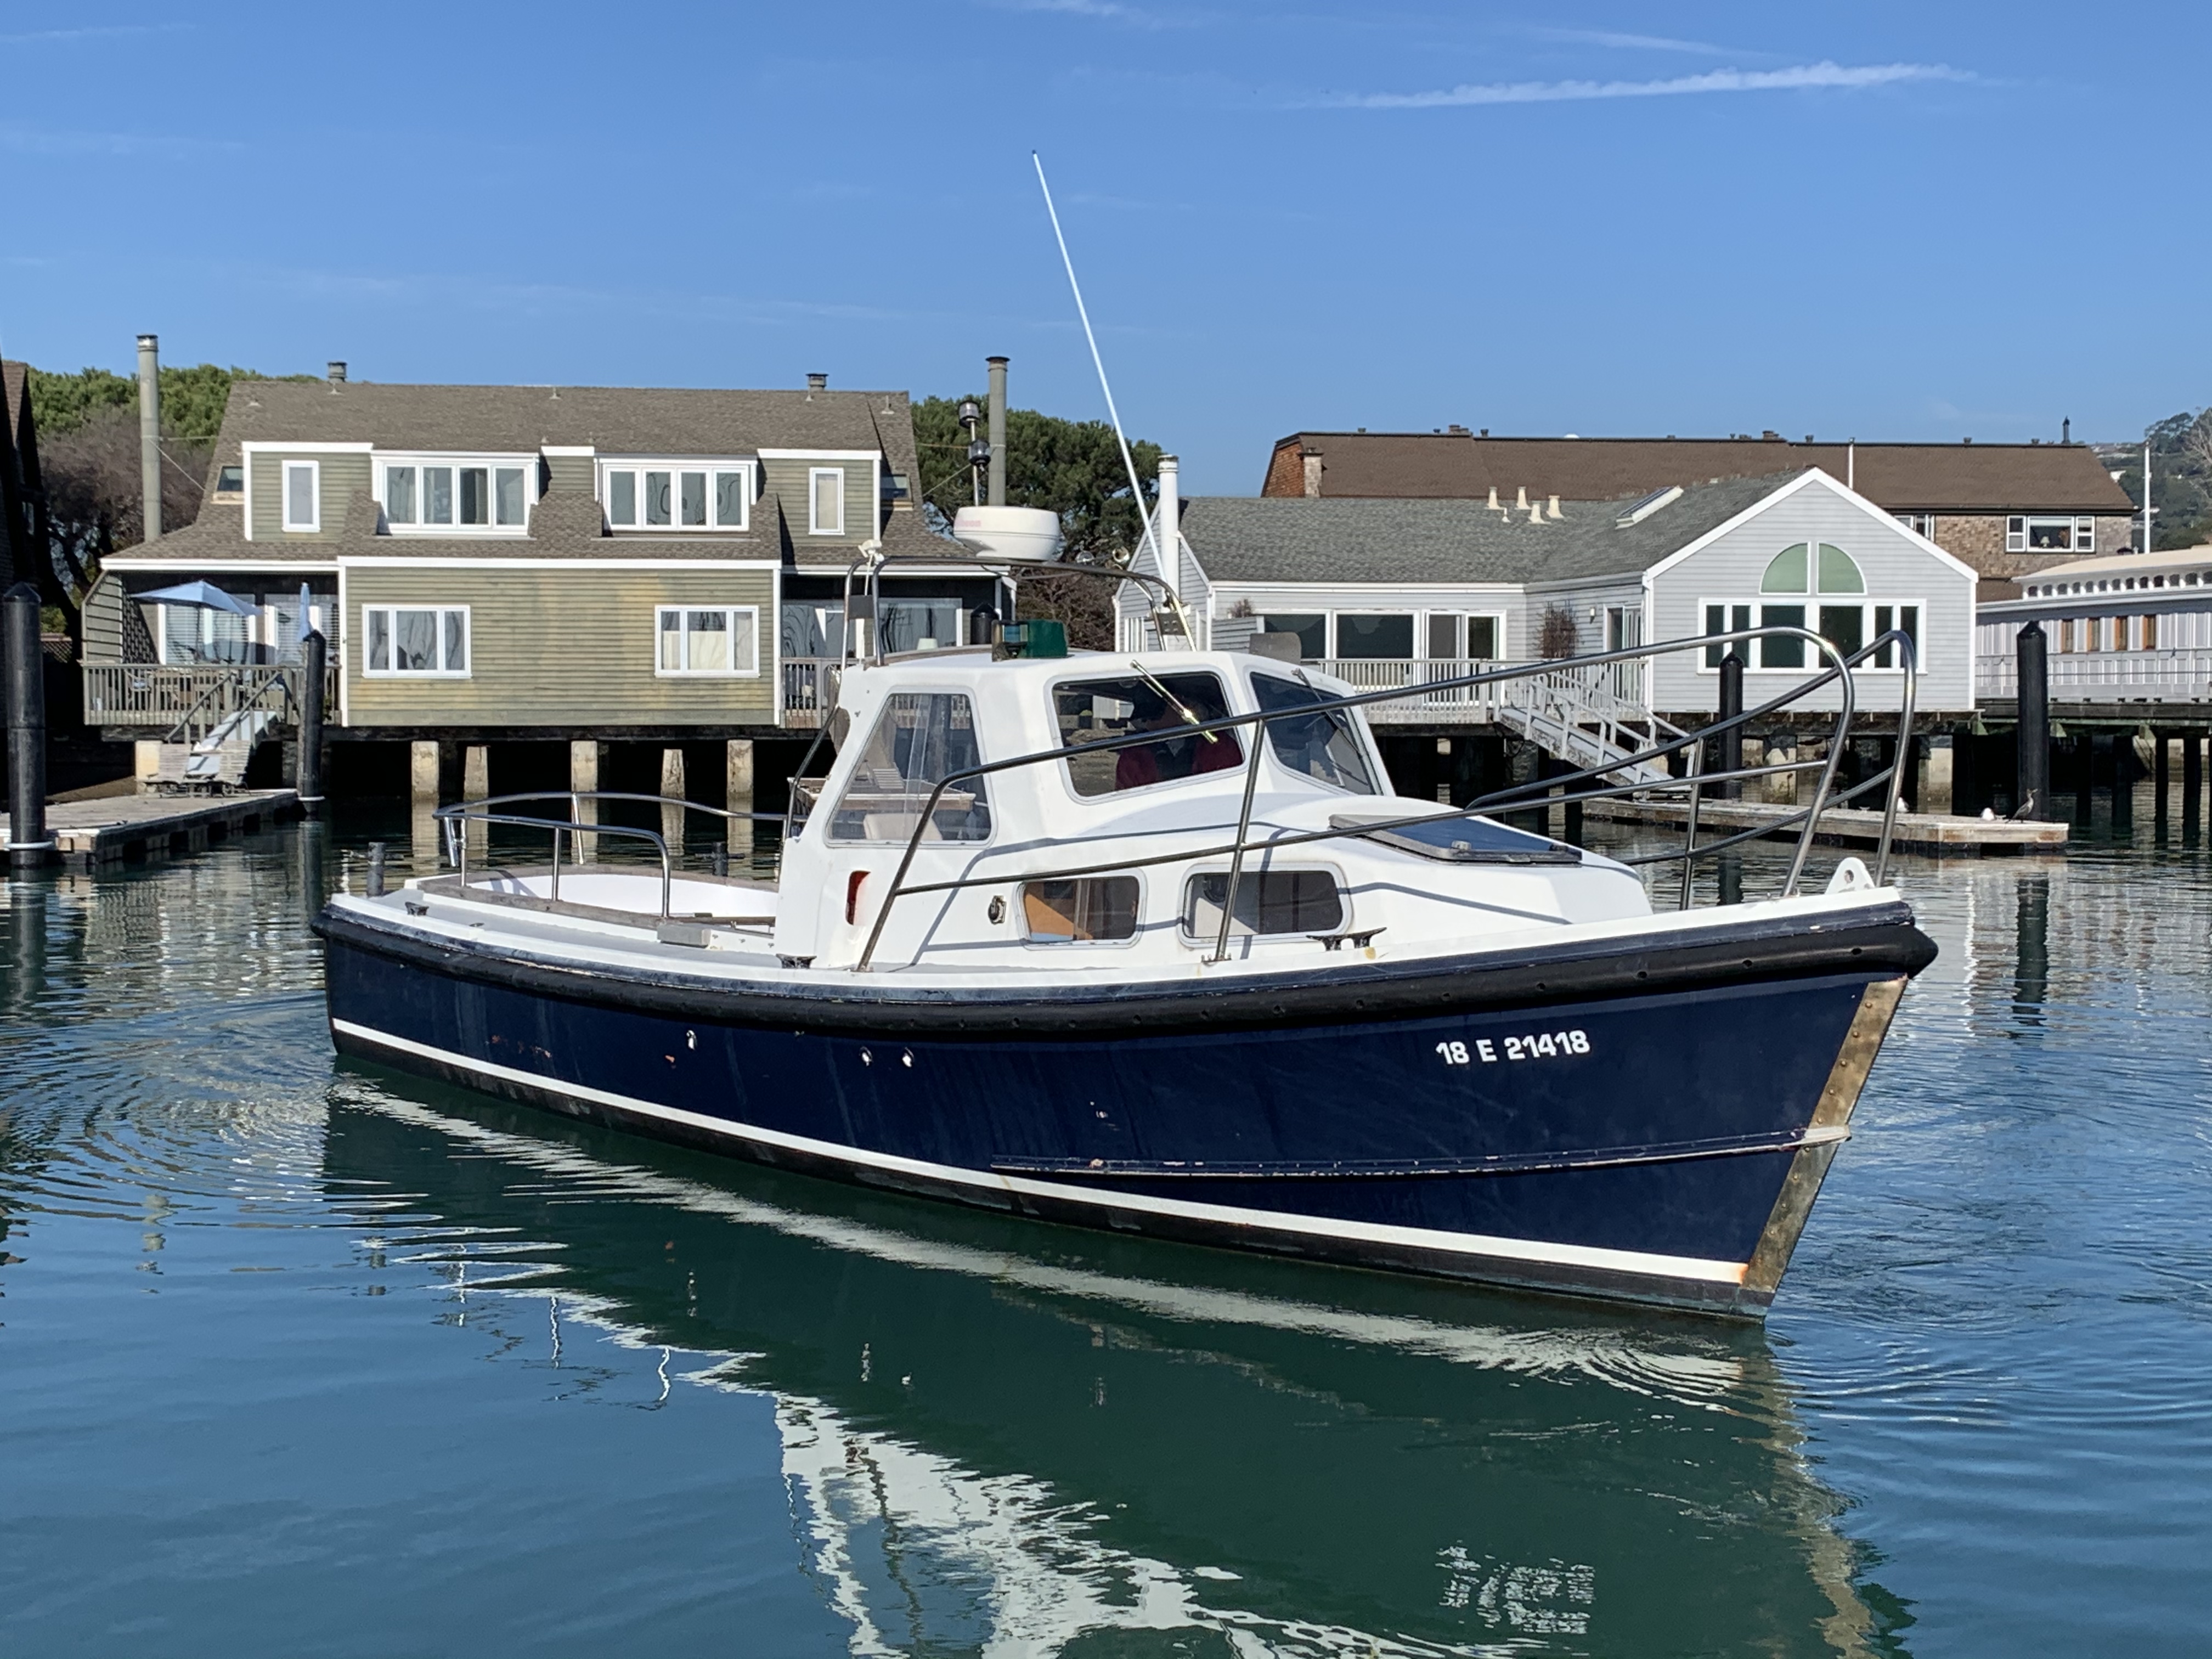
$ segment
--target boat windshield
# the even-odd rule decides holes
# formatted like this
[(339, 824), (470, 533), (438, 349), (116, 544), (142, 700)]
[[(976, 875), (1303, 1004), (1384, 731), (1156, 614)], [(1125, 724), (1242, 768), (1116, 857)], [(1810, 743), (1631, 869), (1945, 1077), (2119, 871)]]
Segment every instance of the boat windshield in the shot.
[[(1270, 744), (1277, 762), (1297, 775), (1313, 778), (1352, 793), (1373, 794), (1382, 791), (1352, 717), (1345, 709), (1320, 709), (1310, 715), (1272, 720), (1266, 725)], [(1260, 708), (1267, 712), (1308, 708), (1325, 701), (1323, 695), (1308, 684), (1257, 672), (1251, 677)]]
[[(951, 775), (980, 764), (972, 706), (967, 695), (956, 693), (896, 693), (888, 698), (832, 816), (829, 839), (838, 842), (908, 842), (935, 785)], [(991, 821), (984, 779), (964, 780), (944, 791), (922, 838), (926, 841), (983, 841), (990, 836)]]
[(1226, 717), (1229, 712), (1222, 681), (1212, 672), (1174, 672), (1157, 676), (1141, 670), (1128, 676), (1062, 684), (1054, 689), (1056, 711), (1064, 744), (1070, 748), (1133, 733), (1159, 732), (1158, 740), (1117, 750), (1071, 757), (1066, 763), (1077, 794), (1091, 798), (1239, 766), (1245, 757), (1236, 731), (1190, 734), (1188, 726)]

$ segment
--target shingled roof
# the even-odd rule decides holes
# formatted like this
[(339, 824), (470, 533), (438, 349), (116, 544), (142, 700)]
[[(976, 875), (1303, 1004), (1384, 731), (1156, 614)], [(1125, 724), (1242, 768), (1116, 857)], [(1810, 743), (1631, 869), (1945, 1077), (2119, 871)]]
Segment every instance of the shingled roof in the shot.
[(2134, 506), (2086, 444), (1797, 443), (1780, 439), (1498, 438), (1467, 434), (1305, 432), (1285, 437), (1276, 447), (1261, 493), (1269, 496), (1304, 495), (1305, 457), (1320, 459), (1322, 498), (1484, 499), (1494, 486), (1509, 501), (1523, 488), (1532, 495), (1591, 501), (1638, 495), (1662, 487), (1819, 467), (1893, 512), (2128, 514)]
[(1212, 581), (1529, 584), (1640, 573), (1771, 495), (1798, 475), (1793, 472), (1698, 485), (1664, 507), (1625, 528), (1618, 522), (1642, 496), (1563, 501), (1561, 520), (1532, 523), (1526, 514), (1502, 515), (1479, 501), (1452, 500), (1198, 497), (1185, 503), (1181, 527), (1202, 568)]

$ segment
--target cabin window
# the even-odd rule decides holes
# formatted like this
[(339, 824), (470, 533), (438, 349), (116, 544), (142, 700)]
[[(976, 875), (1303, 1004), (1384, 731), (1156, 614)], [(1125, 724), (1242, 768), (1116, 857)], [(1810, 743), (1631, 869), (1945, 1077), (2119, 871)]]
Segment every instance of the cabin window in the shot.
[(283, 526), (287, 532), (312, 532), (319, 531), (319, 464), (313, 461), (286, 461), (283, 466)]
[(1118, 750), (1071, 756), (1067, 763), (1071, 783), (1079, 797), (1096, 797), (1239, 767), (1245, 757), (1236, 730), (1193, 734), (1188, 728), (1226, 717), (1229, 712), (1222, 682), (1213, 673), (1140, 674), (1064, 684), (1054, 689), (1055, 707), (1063, 742), (1069, 749), (1128, 735), (1158, 733), (1155, 740)]
[(1252, 681), (1259, 707), (1265, 713), (1311, 708), (1314, 712), (1270, 720), (1266, 726), (1269, 746), (1278, 764), (1301, 777), (1313, 779), (1352, 793), (1382, 793), (1376, 774), (1351, 713), (1340, 708), (1315, 708), (1324, 701), (1322, 694), (1305, 684), (1266, 674), (1254, 674)]
[(1134, 876), (1108, 876), (1026, 883), (1020, 890), (1026, 942), (1048, 944), (1125, 940), (1134, 937), (1137, 930), (1139, 896), (1139, 882)]
[(467, 677), (470, 661), (470, 614), (468, 607), (421, 608), (392, 606), (363, 608), (364, 672), (368, 677)]
[(599, 468), (599, 496), (608, 528), (617, 530), (646, 529), (659, 532), (742, 531), (747, 528), (752, 475), (749, 466), (734, 463), (673, 459), (602, 462)]
[[(1322, 934), (1340, 931), (1346, 914), (1336, 874), (1327, 869), (1246, 870), (1239, 875), (1231, 927), (1232, 935)], [(1182, 932), (1196, 941), (1218, 939), (1229, 886), (1227, 872), (1194, 875), (1187, 884), (1182, 917)]]
[(696, 676), (750, 677), (757, 674), (757, 607), (659, 607), (658, 611), (657, 674), (661, 677)]
[[(840, 799), (829, 833), (831, 842), (902, 842), (911, 840), (938, 783), (981, 763), (970, 699), (964, 693), (895, 693), (888, 698)], [(976, 776), (950, 784), (939, 797), (921, 838), (927, 842), (977, 842), (988, 839), (992, 829), (986, 780)]]
[(1410, 660), (1413, 656), (1413, 617), (1409, 614), (1338, 613), (1335, 618), (1337, 657), (1343, 659)]
[(839, 536), (845, 533), (844, 501), (845, 473), (843, 468), (821, 467), (810, 469), (810, 534)]

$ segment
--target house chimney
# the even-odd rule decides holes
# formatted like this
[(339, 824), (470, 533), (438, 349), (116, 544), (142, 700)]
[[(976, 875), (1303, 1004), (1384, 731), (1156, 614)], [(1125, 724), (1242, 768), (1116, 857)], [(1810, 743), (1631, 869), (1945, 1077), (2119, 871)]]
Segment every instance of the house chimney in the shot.
[(1515, 505), (1516, 510), (1527, 510), (1529, 506), (1525, 484), (1517, 488)]
[(1001, 507), (1006, 504), (1006, 410), (1008, 358), (1003, 356), (987, 357), (988, 377), (988, 433), (990, 452), (988, 471), (987, 504)]
[(826, 390), (828, 384), (828, 376), (826, 373), (811, 372), (806, 374), (807, 387), (811, 391)]
[(1497, 486), (1493, 483), (1489, 486), (1486, 506), (1490, 511), (1503, 511), (1498, 498)]
[(1762, 441), (1781, 441), (1778, 433), (1772, 429), (1763, 429), (1761, 435)]
[(1163, 455), (1158, 465), (1157, 500), (1153, 521), (1155, 548), (1159, 567), (1158, 573), (1171, 591), (1180, 592), (1179, 535), (1179, 462), (1174, 455)]
[(342, 360), (331, 360), (326, 366), (326, 379), (334, 385), (345, 383), (347, 378), (347, 363)]
[(1302, 455), (1304, 472), (1304, 495), (1309, 499), (1318, 499), (1322, 494), (1323, 459), (1319, 453), (1306, 452)]
[(157, 335), (149, 333), (137, 336), (143, 506), (145, 540), (150, 542), (161, 536), (161, 459), (160, 447), (160, 393)]
[(1548, 497), (1548, 518), (1554, 521), (1561, 520), (1564, 516), (1560, 507), (1560, 497), (1554, 493)]

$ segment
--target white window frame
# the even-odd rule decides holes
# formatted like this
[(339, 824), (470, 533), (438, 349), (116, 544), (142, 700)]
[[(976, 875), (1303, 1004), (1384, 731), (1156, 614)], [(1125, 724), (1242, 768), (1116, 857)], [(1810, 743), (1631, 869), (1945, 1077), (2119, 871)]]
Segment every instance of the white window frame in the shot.
[[(1330, 661), (1362, 660), (1390, 661), (1422, 659), (1418, 653), (1425, 648), (1425, 611), (1409, 606), (1395, 607), (1378, 605), (1333, 608), (1328, 611)], [(1358, 617), (1407, 617), (1411, 620), (1413, 635), (1412, 644), (1417, 655), (1407, 659), (1348, 659), (1342, 653), (1339, 629), (1340, 618)]]
[(1895, 519), (1909, 529), (1928, 539), (1934, 540), (1937, 517), (1932, 513), (1905, 513), (1894, 514)]
[[(393, 453), (376, 455), (374, 494), (388, 532), (395, 537), (514, 538), (527, 537), (530, 520), (539, 497), (539, 460), (537, 453)], [(458, 473), (465, 467), (487, 470), (488, 523), (471, 526), (459, 521), (460, 486)], [(427, 507), (426, 468), (447, 468), (455, 471), (453, 522), (429, 523), (422, 517)], [(497, 472), (514, 469), (522, 471), (524, 492), (522, 523), (513, 525), (497, 523)], [(411, 521), (394, 521), (390, 513), (389, 474), (395, 469), (414, 470), (415, 516)]]
[[(760, 629), (761, 607), (755, 605), (734, 605), (677, 602), (655, 605), (653, 654), (656, 678), (748, 679), (760, 678), (762, 654)], [(661, 617), (670, 612), (717, 611), (733, 621), (736, 615), (744, 614), (751, 620), (752, 666), (748, 669), (723, 669), (665, 668), (660, 663)], [(688, 656), (689, 629), (679, 630)]]
[[(378, 605), (363, 605), (361, 608), (361, 640), (362, 672), (365, 678), (411, 680), (434, 679), (465, 679), (472, 678), (476, 657), (471, 606), (437, 604), (396, 603)], [(463, 669), (416, 670), (375, 666), (370, 659), (371, 614), (380, 612), (389, 614), (403, 611), (431, 611), (440, 617), (436, 635), (441, 664), (444, 661), (447, 635), (445, 617), (456, 612), (462, 617), (462, 635), (468, 663)], [(386, 643), (396, 639), (396, 622), (387, 622)]]
[[(2006, 552), (2071, 552), (2076, 554), (2094, 553), (2095, 540), (2095, 521), (2094, 517), (2054, 514), (2008, 515), (2006, 525)], [(2039, 526), (2060, 524), (2071, 526), (2069, 545), (2067, 549), (2039, 549), (2031, 546), (2034, 529)]]
[[(842, 537), (846, 534), (846, 510), (845, 497), (847, 469), (842, 465), (830, 466), (811, 466), (808, 471), (809, 535)], [(838, 481), (836, 498), (838, 505), (838, 517), (835, 526), (825, 526), (817, 517), (820, 501), (818, 480), (824, 477), (835, 477)]]
[[(280, 522), (283, 530), (289, 533), (316, 533), (320, 532), (320, 496), (319, 461), (288, 459), (283, 462), (281, 471)], [(302, 471), (309, 475), (313, 512), (311, 518), (304, 522), (294, 520), (292, 510), (292, 481), (295, 474)]]
[[(1856, 603), (1862, 611), (1862, 641), (1869, 643), (1874, 640), (1873, 613), (1878, 605), (1896, 612), (1906, 608), (1918, 609), (1920, 627), (1917, 645), (1922, 659), (1916, 665), (1920, 673), (1926, 673), (1929, 605), (1925, 598), (1898, 598), (1870, 592), (1863, 594), (1757, 594), (1700, 598), (1697, 602), (1696, 625), (1700, 637), (1705, 636), (1707, 609), (1722, 606), (1725, 619), (1735, 609), (1748, 605), (1752, 618), (1750, 626), (1758, 628), (1762, 608), (1770, 604), (1802, 605), (1808, 613), (1808, 631), (1818, 634), (1818, 613), (1825, 603), (1832, 609)], [(1813, 647), (1807, 647), (1808, 664), (1796, 667), (1762, 665), (1763, 652), (1748, 649), (1744, 665), (1747, 674), (1804, 675), (1820, 672), (1826, 662)], [(1852, 671), (1855, 674), (1902, 675), (1903, 664), (1896, 660), (1885, 669), (1869, 660)], [(1717, 678), (1719, 667), (1707, 663), (1704, 649), (1694, 654), (1697, 674)], [(1734, 631), (1732, 624), (1722, 632)]]
[[(1487, 609), (1442, 606), (1417, 612), (1416, 636), (1417, 660), (1504, 660), (1504, 647), (1506, 638), (1506, 612)], [(1459, 618), (1462, 647), (1466, 646), (1468, 623), (1480, 619), (1489, 619), (1493, 626), (1493, 638), (1499, 649), (1499, 655), (1486, 659), (1465, 653), (1456, 659), (1436, 659), (1428, 655), (1430, 642), (1430, 622), (1436, 617), (1450, 617)], [(1334, 643), (1332, 622), (1331, 645)], [(1369, 614), (1398, 614), (1387, 612), (1376, 612)]]
[[(600, 503), (603, 520), (611, 533), (659, 536), (744, 533), (750, 530), (750, 504), (759, 490), (757, 466), (752, 459), (733, 457), (672, 456), (624, 456), (599, 458), (595, 471), (595, 499)], [(644, 491), (641, 475), (648, 471), (703, 472), (706, 479), (706, 520), (701, 525), (681, 523), (681, 481), (674, 481), (673, 523), (651, 526), (643, 522)], [(633, 476), (637, 521), (618, 525), (612, 518), (611, 476), (625, 472)], [(738, 522), (726, 524), (718, 518), (720, 500), (716, 484), (717, 474), (740, 472), (744, 477)]]

